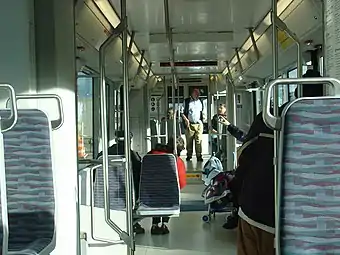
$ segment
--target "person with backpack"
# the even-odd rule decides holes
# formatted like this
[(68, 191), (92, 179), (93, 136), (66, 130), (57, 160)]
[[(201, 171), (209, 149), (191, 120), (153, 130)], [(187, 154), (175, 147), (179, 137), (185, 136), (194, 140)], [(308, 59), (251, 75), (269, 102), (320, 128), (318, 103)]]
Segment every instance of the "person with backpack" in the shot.
[[(169, 234), (169, 230), (167, 225), (170, 219), (169, 217), (153, 217), (152, 220), (151, 234), (154, 235), (162, 235)], [(186, 185), (186, 167), (183, 161), (180, 157), (176, 156), (177, 169), (178, 173), (179, 183), (180, 189), (183, 189)], [(167, 145), (162, 145), (160, 144), (156, 145), (155, 149), (151, 150), (148, 154), (172, 154), (174, 151), (173, 145), (174, 143), (173, 138), (172, 136), (169, 140)], [(176, 138), (177, 146), (177, 152), (179, 155), (181, 151), (185, 149), (184, 145), (184, 141), (180, 136)]]
[[(275, 251), (274, 247), (275, 227), (274, 166), (273, 165), (274, 149), (273, 130), (267, 127), (262, 119), (262, 112), (256, 116), (244, 141), (244, 144), (249, 143), (242, 151), (239, 158), (239, 164), (235, 172), (235, 176), (229, 183), (232, 193), (238, 197), (239, 207), (238, 213), (239, 217), (238, 230), (237, 255), (274, 255)], [(308, 97), (323, 96), (322, 84), (316, 85), (303, 85), (303, 96)], [(308, 70), (304, 77), (321, 77), (319, 71)], [(284, 108), (289, 103), (286, 103), (279, 108), (279, 114), (280, 116)]]
[(186, 160), (189, 161), (192, 159), (193, 151), (193, 143), (195, 143), (195, 150), (198, 163), (199, 162), (203, 162), (202, 151), (202, 143), (203, 127), (204, 129), (203, 122), (203, 102), (199, 99), (200, 93), (199, 89), (195, 88), (192, 92), (190, 97), (184, 100), (184, 108), (182, 116), (185, 126), (186, 131), (185, 132), (186, 138), (187, 152), (187, 156)]

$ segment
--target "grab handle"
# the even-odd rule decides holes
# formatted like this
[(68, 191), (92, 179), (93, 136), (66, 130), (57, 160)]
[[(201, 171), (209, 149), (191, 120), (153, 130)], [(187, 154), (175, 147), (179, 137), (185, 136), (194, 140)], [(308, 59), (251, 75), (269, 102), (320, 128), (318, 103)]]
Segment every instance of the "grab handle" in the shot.
[(264, 100), (263, 109), (263, 119), (266, 125), (270, 128), (276, 130), (280, 130), (281, 126), (281, 116), (275, 116), (271, 113), (270, 109), (271, 103), (271, 98), (272, 92), (274, 87), (278, 85), (302, 84), (307, 84), (312, 86), (322, 84), (328, 84), (332, 86), (334, 90), (334, 94), (336, 91), (340, 91), (340, 81), (333, 78), (329, 78), (324, 77), (320, 78), (303, 78), (281, 79), (277, 79), (272, 81), (265, 86)]
[(8, 131), (14, 127), (17, 122), (18, 118), (17, 105), (16, 100), (14, 100), (16, 97), (15, 92), (12, 86), (8, 84), (0, 84), (0, 88), (4, 88), (8, 90), (9, 90), (11, 102), (11, 113), (9, 118), (1, 120), (1, 129), (2, 133)]
[[(64, 114), (63, 109), (62, 100), (58, 95), (54, 94), (28, 94), (26, 95), (18, 95), (14, 98), (16, 98), (16, 101), (22, 100), (39, 99), (54, 99), (56, 100), (58, 104), (58, 108), (59, 118), (56, 120), (52, 120), (51, 123), (52, 130), (56, 130), (60, 128), (63, 125), (64, 121)], [(8, 104), (8, 101), (11, 99), (8, 99), (7, 102)]]

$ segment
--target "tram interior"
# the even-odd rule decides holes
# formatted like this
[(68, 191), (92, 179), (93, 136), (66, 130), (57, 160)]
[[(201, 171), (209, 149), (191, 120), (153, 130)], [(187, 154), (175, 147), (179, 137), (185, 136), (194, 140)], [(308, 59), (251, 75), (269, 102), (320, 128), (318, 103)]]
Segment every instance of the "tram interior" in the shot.
[[(202, 220), (209, 210), (202, 197), (204, 186), (202, 180), (202, 168), (212, 155), (211, 138), (211, 119), (217, 112), (220, 104), (226, 104), (228, 120), (247, 133), (255, 117), (263, 108), (264, 87), (272, 80), (278, 78), (298, 78), (300, 67), (303, 74), (310, 68), (324, 73), (323, 55), (324, 37), (322, 0), (277, 0), (277, 11), (278, 77), (273, 77), (272, 0), (177, 0), (173, 1), (127, 0), (101, 0), (53, 1), (53, 8), (40, 1), (24, 1), (3, 2), (5, 8), (0, 8), (0, 32), (6, 36), (0, 42), (0, 62), (4, 62), (0, 71), (1, 82), (13, 86), (17, 99), (13, 93), (9, 103), (7, 94), (0, 93), (1, 109), (10, 108), (15, 113), (14, 101), (18, 101), (18, 123), (20, 119), (20, 109), (39, 109), (46, 113), (47, 120), (58, 120), (60, 125), (56, 130), (47, 125), (51, 139), (51, 157), (55, 165), (54, 175), (55, 195), (55, 228), (49, 254), (90, 254), (133, 254), (124, 241), (129, 240), (136, 244), (136, 255), (167, 254), (236, 254), (236, 230), (227, 230), (222, 228), (229, 213), (218, 213), (207, 222)], [(127, 219), (134, 213), (127, 204), (133, 201), (133, 185), (126, 182), (126, 174), (110, 174), (124, 170), (124, 156), (108, 157), (107, 172), (98, 155), (106, 147), (118, 143), (117, 132), (127, 130), (133, 134), (131, 149), (143, 157), (158, 143), (166, 143), (170, 133), (175, 132), (185, 138), (182, 120), (177, 113), (183, 109), (183, 100), (189, 96), (194, 88), (199, 88), (204, 108), (203, 162), (198, 162), (195, 157), (190, 161), (186, 161), (186, 149), (180, 154), (186, 165), (187, 186), (179, 193), (180, 214), (170, 218), (168, 235), (155, 236), (150, 234), (152, 214), (142, 214), (140, 223), (145, 229), (145, 234), (133, 235)], [(241, 145), (235, 138), (225, 133), (219, 136), (219, 142), (225, 153), (224, 170), (233, 170), (237, 165), (236, 148)], [(296, 84), (278, 86), (278, 106), (293, 100)], [(128, 39), (124, 49), (122, 42), (124, 37), (120, 25), (122, 21), (122, 8), (126, 5)], [(106, 188), (111, 203), (118, 203), (123, 193), (131, 192), (129, 201), (124, 199), (124, 208), (112, 208), (104, 195)], [(95, 170), (100, 171), (105, 184), (106, 173), (111, 188), (95, 186)], [(175, 125), (170, 121), (164, 121), (170, 108), (175, 109)], [(20, 98), (24, 94), (47, 94), (46, 98)], [(19, 35), (14, 35), (7, 26), (7, 20), (11, 21), (14, 31), (18, 31)], [(11, 155), (0, 147), (0, 153), (5, 155), (4, 163)], [(124, 236), (116, 228), (130, 234), (130, 239), (122, 240)], [(71, 176), (72, 166), (78, 168), (78, 173)], [(100, 57), (100, 51), (105, 43), (104, 59)], [(9, 207), (13, 201), (7, 190), (7, 198)], [(7, 142), (5, 132), (0, 145)], [(49, 52), (54, 56), (52, 62), (48, 58)], [(6, 59), (12, 59), (10, 65), (5, 65)], [(76, 78), (76, 85), (72, 84), (72, 77)], [(80, 193), (72, 197), (75, 189)], [(44, 27), (45, 23), (55, 28)], [(112, 167), (109, 162), (118, 162)], [(105, 105), (106, 116), (102, 116)], [(0, 166), (7, 170), (5, 164)]]

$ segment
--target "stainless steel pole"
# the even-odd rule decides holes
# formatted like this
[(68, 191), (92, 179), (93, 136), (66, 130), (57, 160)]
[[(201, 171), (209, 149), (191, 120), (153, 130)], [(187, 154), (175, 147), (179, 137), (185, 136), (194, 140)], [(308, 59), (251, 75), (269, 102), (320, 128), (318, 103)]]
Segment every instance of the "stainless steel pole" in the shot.
[[(179, 86), (177, 86), (177, 81), (175, 73), (174, 57), (174, 53), (172, 37), (172, 32), (170, 27), (170, 23), (169, 6), (168, 0), (164, 0), (164, 7), (165, 23), (165, 27), (169, 46), (170, 62), (171, 66), (172, 82), (172, 103), (174, 111), (177, 109), (175, 107), (176, 101), (175, 89)], [(177, 134), (176, 129), (177, 123), (176, 118), (174, 115), (173, 122), (173, 138), (174, 154), (177, 155), (177, 148), (176, 144), (177, 144), (176, 140)]]
[[(167, 86), (165, 77), (163, 77), (163, 83), (164, 93), (163, 91), (164, 95), (164, 109), (165, 109), (167, 113), (169, 108), (168, 97), (168, 86)], [(165, 126), (165, 136), (166, 134), (165, 141), (166, 145), (168, 142), (168, 120), (166, 117)]]
[[(275, 26), (285, 32), (295, 43), (297, 47), (297, 78), (301, 78), (302, 76), (302, 46), (300, 41), (296, 34), (290, 30), (286, 24), (278, 17), (276, 17), (275, 20)], [(298, 97), (302, 97), (302, 85), (298, 85)]]
[(209, 151), (212, 156), (213, 148), (213, 133), (211, 132), (212, 130), (212, 123), (211, 118), (212, 120), (211, 114), (212, 96), (211, 90), (212, 84), (212, 77), (214, 76), (209, 76), (208, 90), (207, 107), (207, 119), (209, 131), (209, 140), (210, 144)]
[(103, 163), (104, 185), (104, 205), (105, 219), (106, 223), (124, 239), (126, 235), (124, 233), (110, 218), (110, 199), (109, 194), (108, 171), (108, 137), (107, 122), (106, 91), (105, 63), (105, 51), (108, 46), (119, 36), (121, 27), (117, 27), (113, 34), (100, 46), (99, 53), (100, 78), (100, 93), (101, 97), (100, 103), (101, 113), (100, 111), (101, 123), (102, 149), (103, 155)]
[(124, 95), (123, 99), (124, 111), (124, 140), (125, 146), (126, 166), (125, 164), (126, 170), (125, 178), (126, 186), (126, 211), (127, 217), (126, 221), (127, 227), (127, 233), (130, 239), (130, 245), (127, 246), (127, 255), (134, 255), (135, 248), (135, 244), (133, 228), (133, 186), (132, 180), (133, 180), (131, 160), (131, 148), (129, 120), (129, 86), (128, 53), (128, 28), (127, 9), (127, 5), (126, 0), (121, 0), (121, 15), (123, 26), (124, 24), (122, 35), (122, 47), (123, 69), (123, 87)]
[[(173, 120), (172, 124), (173, 122), (173, 140), (174, 154), (177, 155), (177, 140), (176, 142), (177, 136), (176, 137), (177, 131), (176, 117), (174, 116)], [(175, 90), (176, 86), (175, 81), (176, 83), (175, 74), (173, 74), (172, 79), (172, 103), (174, 111), (175, 111)]]
[[(236, 103), (235, 96), (234, 85), (231, 78), (228, 78), (226, 88), (227, 92), (228, 118), (231, 122), (231, 123), (236, 125)], [(233, 136), (228, 136), (227, 139), (227, 169), (229, 170), (234, 169), (237, 155), (236, 154), (236, 140)], [(230, 77), (229, 74), (228, 72), (228, 76)]]
[[(278, 72), (278, 34), (276, 22), (277, 18), (277, 0), (272, 0), (272, 13), (271, 17), (272, 23), (272, 48), (273, 70), (273, 79), (277, 79), (279, 75)], [(274, 130), (274, 156), (273, 160), (274, 166), (274, 183), (275, 205), (275, 216), (276, 224), (278, 221), (278, 207), (277, 198), (278, 190), (277, 192), (278, 178), (278, 148), (279, 132), (276, 130)], [(274, 90), (273, 100), (274, 108), (273, 113), (274, 111), (274, 116), (278, 116), (279, 111), (278, 110), (278, 87), (276, 86)], [(277, 232), (278, 227), (275, 230), (275, 236), (277, 237), (279, 236)], [(277, 244), (277, 238), (275, 238), (275, 244)], [(276, 247), (276, 251), (280, 248)]]

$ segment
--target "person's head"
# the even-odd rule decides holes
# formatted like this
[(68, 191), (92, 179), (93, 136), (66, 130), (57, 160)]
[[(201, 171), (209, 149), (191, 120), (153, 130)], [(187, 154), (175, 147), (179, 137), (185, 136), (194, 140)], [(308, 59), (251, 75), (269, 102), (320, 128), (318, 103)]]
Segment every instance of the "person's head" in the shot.
[[(185, 149), (185, 145), (184, 140), (181, 136), (177, 136), (176, 141), (177, 154), (180, 155), (181, 152)], [(174, 144), (173, 137), (170, 137), (167, 145), (168, 147), (169, 152), (173, 153), (174, 149), (173, 146)]]
[(192, 98), (194, 99), (198, 99), (200, 95), (200, 90), (198, 88), (194, 88), (191, 94)]
[[(303, 97), (314, 97), (323, 96), (323, 84), (305, 84), (301, 86), (303, 87), (302, 92)], [(320, 74), (320, 72), (316, 70), (310, 69), (303, 75), (303, 78), (323, 77)], [(297, 88), (294, 93), (296, 99), (298, 96), (298, 88)]]
[(218, 112), (220, 114), (226, 114), (227, 108), (226, 110), (226, 105), (222, 103), (222, 104), (219, 105)]
[(163, 144), (157, 143), (155, 146), (155, 150), (158, 151), (167, 151), (167, 146)]

